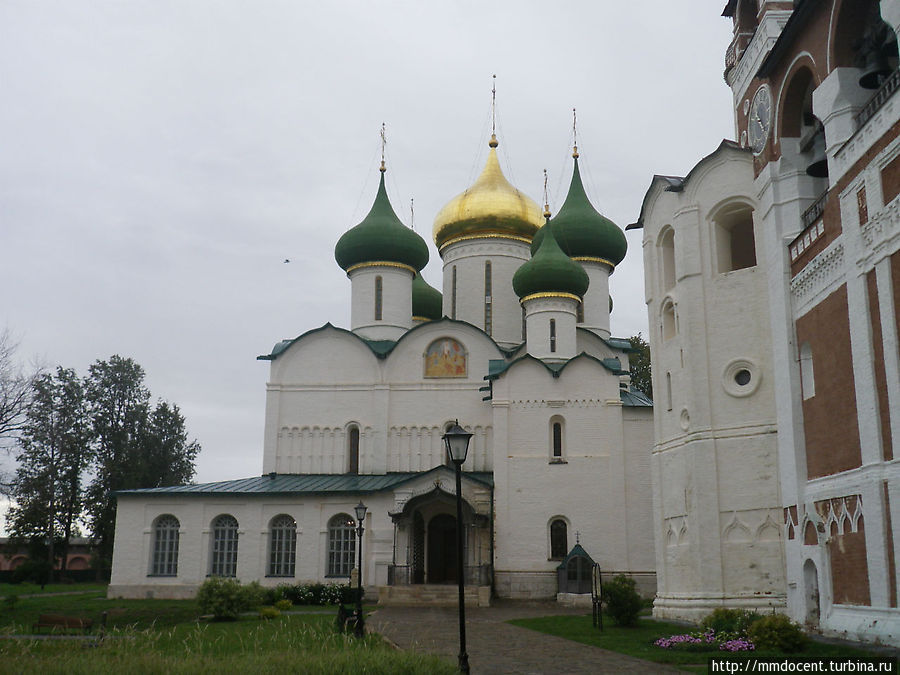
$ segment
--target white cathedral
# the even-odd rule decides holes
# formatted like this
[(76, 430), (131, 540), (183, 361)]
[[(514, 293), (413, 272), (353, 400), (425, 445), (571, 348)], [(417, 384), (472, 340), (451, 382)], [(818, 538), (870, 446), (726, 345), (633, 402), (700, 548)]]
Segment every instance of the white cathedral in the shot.
[(553, 218), (502, 176), (493, 135), (486, 165), (475, 183), (448, 203), (434, 219), (434, 242), (443, 261), (443, 294), (428, 285), (418, 273), (430, 259), (427, 243), (395, 216), (382, 181), (369, 214), (337, 241), (334, 257), (353, 285), (350, 330), (327, 324), (275, 345), (262, 359), (270, 361), (261, 476), (207, 484), (119, 492), (110, 597), (189, 597), (208, 576), (221, 575), (264, 584), (347, 581), (358, 562), (354, 508), (361, 500), (368, 508), (363, 537), (362, 581), (369, 597), (384, 602), (425, 602), (439, 598), (442, 584), (456, 584), (456, 482), (441, 436), (456, 419), (472, 435), (462, 480), (466, 592), (482, 605), (492, 598), (555, 598), (560, 566), (578, 542), (606, 574), (625, 573), (636, 579), (642, 592), (652, 596), (656, 587), (650, 468), (654, 437), (652, 401), (629, 385), (629, 341), (610, 336), (609, 276), (627, 252), (623, 231), (592, 208), (581, 183), (577, 149), (569, 196)]

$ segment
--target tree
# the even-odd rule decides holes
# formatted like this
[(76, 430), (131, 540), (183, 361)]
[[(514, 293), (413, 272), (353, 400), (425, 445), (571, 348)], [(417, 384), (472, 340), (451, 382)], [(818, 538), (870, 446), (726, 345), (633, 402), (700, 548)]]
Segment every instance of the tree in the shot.
[(76, 523), (82, 511), (83, 490), (81, 481), (90, 461), (90, 430), (82, 381), (73, 370), (59, 367), (55, 374), (42, 374), (33, 381), (31, 403), (22, 426), (19, 441), (18, 465), (13, 483), (14, 506), (9, 509), (8, 517), (13, 535), (19, 538), (48, 543), (47, 561), (52, 567), (55, 559), (56, 541), (61, 540), (61, 554), (64, 570), (70, 540), (76, 529)]
[[(9, 443), (17, 437), (25, 422), (25, 413), (29, 405), (33, 382), (39, 373), (39, 369), (35, 368), (34, 372), (27, 373), (16, 359), (17, 344), (7, 328), (0, 332), (0, 446), (6, 450)], [(0, 493), (9, 494), (12, 486), (8, 474), (0, 476)]]
[(628, 339), (634, 351), (629, 356), (630, 364), (631, 382), (634, 387), (646, 394), (649, 398), (653, 399), (651, 356), (649, 343), (644, 340), (639, 332), (638, 334), (629, 338)]
[(194, 475), (194, 462), (201, 446), (195, 441), (188, 442), (184, 419), (177, 406), (161, 401), (151, 410), (149, 390), (144, 386), (144, 369), (133, 360), (114, 355), (107, 361), (98, 361), (90, 366), (86, 386), (92, 422), (93, 444), (96, 455), (94, 478), (88, 490), (88, 511), (101, 565), (110, 563), (114, 540), (115, 506), (114, 492), (121, 490), (178, 485), (188, 482)]

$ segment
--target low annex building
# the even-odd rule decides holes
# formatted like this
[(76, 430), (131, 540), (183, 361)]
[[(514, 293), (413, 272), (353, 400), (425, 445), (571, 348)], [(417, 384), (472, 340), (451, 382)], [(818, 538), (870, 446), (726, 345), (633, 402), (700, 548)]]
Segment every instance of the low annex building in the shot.
[(440, 437), (456, 419), (472, 436), (462, 482), (466, 583), (485, 603), (492, 593), (505, 598), (545, 598), (557, 595), (557, 567), (578, 540), (606, 573), (629, 573), (647, 595), (656, 592), (649, 463), (653, 440), (652, 401), (628, 385), (630, 342), (610, 336), (609, 276), (626, 253), (623, 231), (594, 210), (584, 192), (576, 160), (568, 198), (554, 219), (505, 180), (497, 158), (497, 139), (492, 135), (486, 166), (474, 185), (449, 202), (434, 219), (434, 242), (443, 261), (443, 294), (427, 285), (419, 273), (429, 259), (428, 245), (395, 215), (382, 180), (369, 215), (337, 241), (335, 258), (352, 283), (350, 330), (327, 324), (275, 345), (262, 359), (270, 363), (261, 476), (209, 484), (119, 492), (111, 597), (183, 597), (192, 595), (207, 576), (222, 575), (265, 584), (346, 581), (356, 564), (355, 505), (361, 500), (369, 507), (363, 543), (363, 584), (386, 602), (420, 586), (457, 583), (455, 481)]

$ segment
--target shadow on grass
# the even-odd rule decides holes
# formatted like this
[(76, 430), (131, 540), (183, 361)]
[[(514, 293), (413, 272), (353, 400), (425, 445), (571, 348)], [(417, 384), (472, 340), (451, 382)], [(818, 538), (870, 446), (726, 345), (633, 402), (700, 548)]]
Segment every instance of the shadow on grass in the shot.
[[(692, 672), (707, 673), (707, 659), (712, 656), (723, 657), (739, 661), (755, 656), (784, 656), (781, 652), (764, 651), (733, 653), (716, 650), (696, 651), (679, 651), (657, 647), (653, 644), (658, 638), (690, 632), (699, 628), (645, 618), (640, 618), (637, 626), (630, 628), (615, 626), (610, 618), (604, 615), (603, 632), (592, 626), (591, 616), (566, 615), (510, 620), (510, 624), (654, 662), (672, 665)], [(812, 642), (806, 650), (797, 656), (828, 657), (854, 657), (880, 655), (850, 646)]]

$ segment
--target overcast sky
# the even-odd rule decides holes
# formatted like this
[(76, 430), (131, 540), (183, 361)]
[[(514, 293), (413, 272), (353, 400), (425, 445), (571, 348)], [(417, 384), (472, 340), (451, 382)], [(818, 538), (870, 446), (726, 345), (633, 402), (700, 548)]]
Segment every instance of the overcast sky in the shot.
[[(559, 208), (571, 176), (572, 108), (577, 107), (582, 172), (595, 207), (622, 227), (635, 221), (653, 173), (682, 175), (733, 132), (731, 95), (721, 75), (732, 22), (720, 16), (724, 0), (630, 2), (541, 0), (411, 2), (232, 0), (198, 1), (0, 0), (0, 319), (20, 340), (19, 356), (86, 372), (89, 363), (120, 353), (143, 365), (152, 395), (179, 404), (203, 450), (196, 465), (198, 482), (258, 475), (262, 469), (263, 416), (268, 364), (254, 360), (278, 342), (328, 322), (348, 327), (350, 282), (332, 259), (335, 241), (365, 216), (377, 187), (381, 123), (387, 123), (388, 192), (397, 213), (429, 242), (432, 254), (424, 278), (440, 290), (442, 265), (429, 235), (439, 207), (471, 184), (484, 163), (490, 131), (491, 76), (496, 73), (499, 152), (508, 180), (540, 202), (545, 167), (549, 174), (551, 210)], [(640, 232), (628, 233), (629, 253), (611, 278), (613, 335), (625, 337), (646, 329)]]

